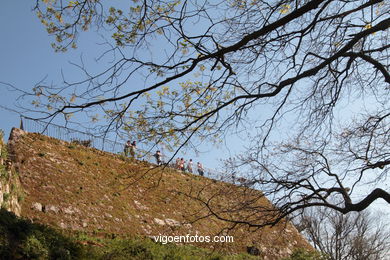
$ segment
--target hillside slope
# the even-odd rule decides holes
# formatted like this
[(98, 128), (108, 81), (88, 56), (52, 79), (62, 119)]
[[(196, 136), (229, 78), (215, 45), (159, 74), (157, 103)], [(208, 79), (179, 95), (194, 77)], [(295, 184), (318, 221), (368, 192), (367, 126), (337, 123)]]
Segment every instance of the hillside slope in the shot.
[(222, 212), (226, 208), (233, 209), (228, 212), (220, 213), (230, 217), (240, 217), (244, 219), (261, 219), (260, 215), (243, 208), (241, 204), (250, 202), (252, 206), (272, 208), (271, 203), (260, 192), (190, 174), (182, 173), (172, 169), (157, 167), (146, 162), (132, 161), (116, 155), (80, 146), (34, 133), (26, 133), (16, 128), (9, 141), (9, 150), (14, 166), (19, 174), (22, 187), (26, 195), (21, 204), (21, 215), (34, 221), (65, 229), (84, 231), (92, 235), (101, 236), (110, 234), (114, 236), (129, 235), (153, 236), (160, 235), (229, 235), (234, 237), (234, 243), (196, 243), (197, 246), (230, 252), (245, 252), (248, 245), (258, 247), (264, 259), (278, 259), (289, 255), (296, 248), (312, 248), (290, 223), (282, 223), (274, 227), (251, 230), (244, 225), (234, 225), (216, 218), (210, 214), (210, 210)]

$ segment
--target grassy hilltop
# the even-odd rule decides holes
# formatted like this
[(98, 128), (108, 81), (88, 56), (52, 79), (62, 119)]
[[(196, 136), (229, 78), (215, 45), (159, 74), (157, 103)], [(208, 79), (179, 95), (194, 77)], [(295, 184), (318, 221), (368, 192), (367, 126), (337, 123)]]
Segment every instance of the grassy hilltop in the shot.
[[(259, 249), (264, 259), (280, 259), (289, 255), (296, 249), (301, 248), (312, 249), (307, 242), (290, 223), (284, 222), (271, 228), (251, 229), (244, 225), (234, 225), (216, 218), (210, 214), (210, 209), (224, 216), (250, 220), (261, 219), (260, 215), (243, 208), (243, 203), (262, 208), (272, 208), (271, 204), (259, 191), (233, 185), (190, 174), (182, 173), (172, 169), (159, 167), (145, 162), (129, 160), (120, 156), (73, 144), (38, 134), (30, 133), (20, 133), (10, 141), (9, 147), (13, 165), (19, 175), (20, 184), (26, 196), (21, 202), (21, 216), (34, 222), (44, 224), (52, 228), (53, 232), (76, 234), (85, 238), (73, 240), (78, 245), (87, 244), (93, 248), (105, 248), (109, 243), (107, 239), (123, 250), (132, 246), (145, 243), (155, 249), (144, 249), (145, 252), (164, 252), (160, 247), (179, 252), (179, 248), (187, 248), (182, 252), (197, 252), (199, 259), (206, 259), (205, 255), (212, 256), (211, 252), (219, 252), (223, 255), (235, 254), (246, 252), (247, 246), (254, 246)], [(234, 243), (198, 243), (182, 245), (159, 245), (147, 237), (158, 235), (187, 235), (185, 234), (206, 236), (225, 235), (234, 236)], [(193, 257), (183, 259), (196, 259), (194, 254), (190, 253)], [(84, 242), (96, 239), (96, 242)], [(227, 207), (232, 210), (224, 212)], [(147, 259), (161, 259), (151, 257)]]

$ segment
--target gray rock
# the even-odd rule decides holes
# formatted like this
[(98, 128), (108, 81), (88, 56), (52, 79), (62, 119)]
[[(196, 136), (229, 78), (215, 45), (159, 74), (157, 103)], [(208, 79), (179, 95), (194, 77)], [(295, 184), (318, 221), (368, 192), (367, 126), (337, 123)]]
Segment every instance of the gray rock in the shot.
[(48, 205), (46, 206), (45, 207), (45, 212), (49, 213), (52, 212), (57, 214), (59, 212), (59, 208), (53, 205)]
[(188, 229), (191, 229), (192, 228), (192, 224), (186, 223), (188, 224), (184, 224), (183, 226)]
[(143, 205), (139, 202), (136, 200), (134, 200), (134, 202), (136, 206), (139, 210), (148, 210), (149, 208), (148, 207)]
[(181, 225), (179, 221), (172, 219), (165, 219), (165, 223), (170, 226), (179, 226)]
[(157, 218), (154, 218), (154, 222), (159, 225), (163, 225), (161, 226), (165, 225), (165, 221)]
[(80, 212), (77, 208), (70, 206), (68, 207), (63, 209), (62, 211), (66, 214), (73, 215), (74, 213), (78, 213)]
[(32, 204), (31, 209), (38, 211), (42, 211), (43, 209), (43, 207), (41, 203), (36, 202)]
[(70, 215), (74, 213), (74, 211), (70, 208), (66, 208), (62, 211), (66, 214), (70, 214)]

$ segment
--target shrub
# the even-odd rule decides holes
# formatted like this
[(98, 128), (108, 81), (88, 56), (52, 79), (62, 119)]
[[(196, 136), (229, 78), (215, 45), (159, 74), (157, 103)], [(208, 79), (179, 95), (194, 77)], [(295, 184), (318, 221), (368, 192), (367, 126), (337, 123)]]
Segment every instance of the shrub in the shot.
[(0, 210), (0, 259), (80, 259), (81, 253), (81, 246), (72, 239), (65, 236), (59, 232), (51, 228), (38, 224), (34, 224), (27, 220), (17, 218), (14, 214), (5, 210)]
[(8, 202), (8, 201), (10, 198), (10, 194), (8, 193), (4, 193), (3, 196), (3, 200), (4, 202)]
[(18, 218), (14, 214), (4, 210), (0, 210), (0, 259), (54, 259), (63, 260), (78, 259), (82, 260), (99, 259), (122, 260), (133, 259), (179, 260), (183, 259), (200, 260), (239, 260), (258, 259), (246, 254), (234, 255), (225, 255), (216, 253), (203, 249), (192, 246), (178, 246), (174, 244), (163, 245), (146, 238), (134, 238), (130, 239), (118, 238), (94, 238), (82, 233), (68, 233), (66, 235), (52, 228), (42, 225), (31, 223), (30, 221)]
[(22, 245), (21, 250), (22, 255), (23, 255), (29, 259), (47, 259), (49, 254), (48, 250), (33, 234), (31, 237), (30, 235)]
[(23, 194), (19, 194), (17, 198), (17, 200), (19, 203), (23, 201), (24, 201), (25, 197), (25, 195)]

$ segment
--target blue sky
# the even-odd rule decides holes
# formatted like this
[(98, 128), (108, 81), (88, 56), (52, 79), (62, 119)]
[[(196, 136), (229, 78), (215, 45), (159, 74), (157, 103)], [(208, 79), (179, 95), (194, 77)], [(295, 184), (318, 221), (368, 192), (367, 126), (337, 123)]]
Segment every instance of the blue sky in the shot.
[[(62, 68), (69, 67), (67, 54), (54, 53), (50, 46), (51, 40), (37, 18), (32, 10), (33, 2), (29, 1), (21, 1), (3, 0), (0, 12), (0, 30), (1, 34), (0, 47), (0, 81), (10, 84), (20, 89), (27, 90), (31, 90), (35, 84), (47, 77), (47, 81), (51, 82), (60, 76), (60, 72)], [(5, 132), (7, 137), (11, 127), (19, 125), (19, 119), (18, 115), (0, 108), (0, 111), (2, 120), (1, 127)], [(18, 93), (7, 91), (8, 87), (3, 84), (0, 87), (2, 91), (0, 98), (1, 105), (11, 108), (15, 107), (16, 98), (20, 95)], [(76, 52), (71, 55), (76, 57)]]
[[(83, 59), (91, 70), (98, 70), (101, 66), (94, 60), (101, 52), (102, 49), (95, 44), (103, 41), (93, 31), (81, 34), (78, 43), (78, 49), (69, 51), (65, 53), (55, 53), (50, 44), (52, 40), (41, 23), (32, 10), (35, 1), (25, 1), (3, 0), (0, 12), (0, 31), (1, 35), (0, 46), (0, 82), (10, 84), (20, 89), (29, 91), (39, 82), (44, 80), (46, 84), (52, 84), (59, 85), (62, 81), (61, 70), (69, 78), (76, 78), (78, 71), (69, 62), (78, 63), (82, 54)], [(214, 168), (218, 166), (219, 162), (218, 158), (227, 157), (229, 153), (225, 147), (218, 149), (214, 147), (206, 145), (200, 149), (205, 152), (197, 156), (190, 152), (186, 154), (179, 154), (180, 157), (193, 158), (195, 162), (199, 159), (207, 166)], [(0, 128), (4, 130), (6, 139), (12, 127), (19, 126), (20, 122), (19, 115), (0, 107), (0, 113), (2, 120)], [(19, 93), (13, 92), (4, 84), (0, 84), (1, 93), (0, 98), (0, 105), (11, 109), (15, 109), (15, 104)], [(230, 148), (237, 146), (233, 144)]]
[[(44, 79), (46, 83), (60, 84), (61, 80), (61, 70), (65, 72), (67, 76), (74, 77), (77, 72), (68, 62), (78, 62), (81, 54), (92, 70), (100, 68), (98, 64), (93, 59), (102, 51), (95, 44), (101, 40), (92, 32), (82, 34), (79, 43), (79, 48), (65, 53), (55, 53), (50, 45), (52, 41), (32, 10), (34, 1), (2, 0), (2, 4), (0, 10), (0, 81), (24, 90), (31, 90), (35, 84)], [(229, 157), (229, 148), (233, 151), (237, 151), (237, 147), (241, 146), (244, 142), (238, 139), (227, 139), (226, 146), (222, 145), (221, 149), (217, 149), (211, 146), (205, 146), (201, 149), (206, 152), (201, 154), (196, 158), (190, 151), (187, 155), (179, 154), (180, 157), (193, 158), (195, 162), (199, 159), (208, 167), (216, 168), (219, 165), (218, 158)], [(19, 125), (20, 119), (17, 114), (6, 110), (0, 107), (0, 112), (1, 120), (0, 129), (4, 129), (6, 138), (7, 138), (12, 127)], [(19, 94), (8, 90), (6, 84), (0, 84), (1, 95), (0, 96), (0, 105), (14, 110), (16, 100)], [(381, 208), (386, 205), (382, 200), (376, 204)], [(345, 108), (351, 109), (349, 105)], [(348, 115), (344, 109), (343, 113)]]
[[(83, 59), (88, 65), (88, 70), (97, 71), (105, 65), (96, 63), (95, 58), (102, 53), (102, 48), (95, 43), (101, 43), (102, 39), (94, 32), (83, 32), (80, 36), (78, 43), (78, 49), (74, 50), (72, 49), (65, 53), (55, 53), (51, 46), (52, 38), (48, 34), (33, 11), (34, 1), (23, 1), (3, 0), (2, 7), (0, 10), (0, 31), (2, 36), (0, 43), (0, 82), (11, 84), (17, 88), (29, 91), (39, 82), (44, 79), (46, 84), (53, 84), (60, 85), (62, 81), (61, 71), (65, 74), (67, 78), (76, 78), (79, 72), (70, 62), (78, 63), (82, 54)], [(218, 149), (211, 144), (204, 144), (199, 148), (203, 153), (196, 155), (190, 151), (185, 154), (179, 152), (178, 157), (194, 158), (195, 162), (199, 159), (206, 166), (213, 168), (217, 168), (220, 164), (220, 159), (231, 157), (236, 152), (241, 149), (243, 144), (247, 143), (247, 137), (241, 138), (234, 134), (227, 137), (224, 144)], [(9, 111), (5, 110), (0, 107), (0, 115), (3, 120), (0, 126), (5, 132), (7, 138), (12, 127), (20, 125), (20, 119), (18, 115)], [(0, 88), (4, 94), (0, 96), (0, 105), (13, 109), (19, 93), (7, 91), (7, 86), (0, 83)], [(252, 116), (256, 117), (260, 115), (258, 111), (254, 111)], [(262, 113), (265, 112), (263, 108)]]

